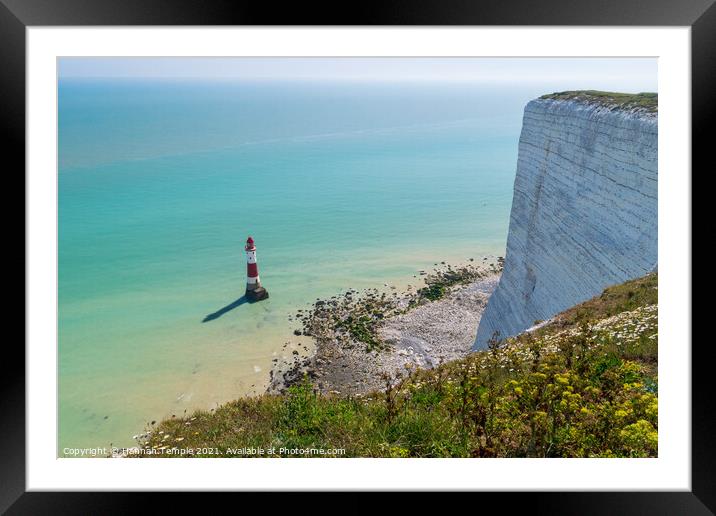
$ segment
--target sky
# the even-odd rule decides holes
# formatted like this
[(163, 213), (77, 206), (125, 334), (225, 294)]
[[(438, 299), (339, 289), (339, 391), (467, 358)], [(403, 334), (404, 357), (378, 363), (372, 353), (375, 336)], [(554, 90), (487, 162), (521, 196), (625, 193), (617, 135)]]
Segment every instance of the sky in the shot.
[(541, 83), (553, 85), (562, 85), (564, 89), (608, 89), (627, 92), (657, 91), (657, 58), (393, 58), (369, 58), (351, 57), (339, 58), (219, 57), (196, 58), (136, 57), (99, 58), (75, 57), (58, 59), (58, 74), (61, 79), (81, 78), (168, 79), (174, 78), (216, 80), (265, 80), (434, 81), (488, 83)]

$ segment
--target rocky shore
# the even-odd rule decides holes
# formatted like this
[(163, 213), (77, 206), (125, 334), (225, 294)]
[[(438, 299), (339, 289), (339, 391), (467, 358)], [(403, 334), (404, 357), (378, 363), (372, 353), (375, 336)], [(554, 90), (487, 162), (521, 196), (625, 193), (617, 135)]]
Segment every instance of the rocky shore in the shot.
[(501, 258), (495, 263), (458, 266), (444, 265), (429, 272), (419, 271), (426, 286), (400, 292), (389, 287), (383, 291), (373, 289), (362, 292), (350, 290), (343, 295), (316, 301), (309, 310), (299, 310), (294, 320), (302, 325), (293, 333), (312, 337), (315, 344), (313, 351), (287, 343), (284, 349), (292, 349), (285, 359), (275, 359), (267, 393), (281, 393), (307, 375), (320, 392), (325, 394), (358, 395), (383, 387), (387, 379), (403, 373), (409, 368), (431, 368), (441, 363), (462, 357), (470, 352), (481, 315), (498, 282), (502, 263)]

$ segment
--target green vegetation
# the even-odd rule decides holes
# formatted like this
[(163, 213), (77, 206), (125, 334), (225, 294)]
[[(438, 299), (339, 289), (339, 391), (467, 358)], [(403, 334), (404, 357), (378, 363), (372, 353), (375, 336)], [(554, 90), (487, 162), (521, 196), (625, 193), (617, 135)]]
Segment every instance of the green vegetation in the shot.
[(383, 349), (385, 345), (378, 336), (377, 331), (377, 325), (380, 313), (370, 312), (370, 315), (364, 315), (354, 318), (350, 317), (344, 321), (339, 321), (336, 327), (345, 327), (352, 338), (366, 345), (366, 351), (372, 351), (378, 349)]
[(351, 347), (357, 344), (365, 345), (366, 352), (383, 349), (387, 346), (379, 337), (377, 329), (383, 318), (392, 316), (400, 312), (399, 299), (373, 289), (360, 294), (351, 291), (341, 298), (324, 301), (319, 300), (313, 306), (302, 318), (303, 328), (303, 334), (312, 336), (319, 342), (338, 342), (345, 347)]
[(180, 456), (170, 450), (196, 450), (192, 456), (245, 456), (235, 451), (245, 448), (274, 449), (274, 456), (298, 456), (289, 449), (324, 449), (328, 455), (371, 457), (654, 457), (658, 454), (657, 299), (657, 274), (607, 289), (602, 295), (562, 313), (539, 330), (500, 342), (495, 337), (487, 349), (430, 370), (408, 370), (395, 377), (385, 377), (385, 388), (361, 397), (320, 396), (307, 379), (284, 394), (244, 398), (226, 404), (214, 411), (200, 411), (188, 417), (168, 419), (147, 430), (139, 444), (145, 455)]
[(566, 100), (571, 100), (576, 99), (598, 104), (616, 109), (639, 110), (649, 112), (658, 112), (658, 93), (640, 93), (634, 94), (611, 92), (607, 92), (592, 90), (580, 90), (578, 91), (567, 91), (543, 95), (539, 99)]
[(426, 301), (435, 301), (445, 297), (452, 287), (473, 282), (482, 277), (488, 274), (500, 273), (502, 266), (502, 261), (500, 260), (498, 265), (492, 264), (487, 268), (479, 268), (468, 265), (455, 268), (449, 265), (444, 269), (436, 270), (425, 278), (426, 286), (417, 291), (417, 296), (410, 301), (409, 308), (416, 306)]

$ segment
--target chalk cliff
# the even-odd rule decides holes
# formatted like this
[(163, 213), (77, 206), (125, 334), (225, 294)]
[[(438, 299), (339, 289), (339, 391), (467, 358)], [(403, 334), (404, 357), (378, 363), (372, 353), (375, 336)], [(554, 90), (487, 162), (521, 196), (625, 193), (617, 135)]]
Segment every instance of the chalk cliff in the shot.
[(496, 330), (501, 338), (514, 335), (567, 308), (599, 294), (605, 287), (641, 276), (657, 266), (657, 100), (654, 94), (629, 95), (592, 92), (566, 92), (542, 97), (526, 104), (520, 141), (517, 167), (503, 275), (481, 318), (474, 347), (481, 350)]

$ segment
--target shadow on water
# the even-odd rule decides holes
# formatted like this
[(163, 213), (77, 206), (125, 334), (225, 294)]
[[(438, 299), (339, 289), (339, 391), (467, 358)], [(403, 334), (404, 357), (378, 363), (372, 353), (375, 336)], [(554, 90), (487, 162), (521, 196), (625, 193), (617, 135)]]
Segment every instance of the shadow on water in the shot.
[(215, 312), (208, 315), (204, 318), (202, 322), (204, 323), (212, 321), (220, 317), (226, 313), (246, 303), (250, 303), (245, 294), (238, 299)]

